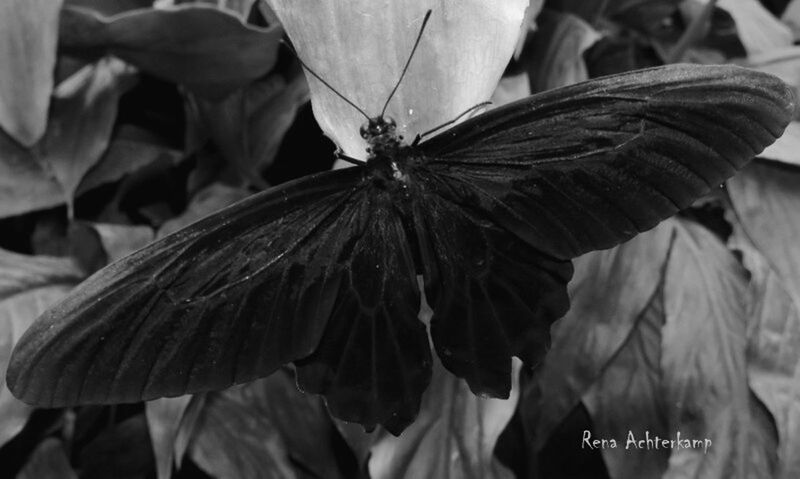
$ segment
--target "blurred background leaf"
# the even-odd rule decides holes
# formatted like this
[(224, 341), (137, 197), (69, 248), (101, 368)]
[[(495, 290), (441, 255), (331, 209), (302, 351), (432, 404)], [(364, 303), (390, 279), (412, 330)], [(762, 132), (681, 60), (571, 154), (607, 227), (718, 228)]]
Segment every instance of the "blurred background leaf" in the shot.
[(78, 479), (78, 476), (71, 466), (63, 446), (62, 441), (54, 438), (48, 438), (41, 442), (33, 453), (31, 457), (24, 468), (17, 477), (19, 479)]
[(45, 132), (51, 92), (54, 84), (53, 71), (55, 65), (58, 34), (58, 17), (62, 0), (5, 0), (0, 5), (0, 128), (24, 146), (33, 146)]
[(261, 28), (243, 23), (242, 18), (223, 10), (193, 5), (160, 10), (151, 9), (135, 10), (106, 18), (86, 9), (67, 7), (62, 11), (59, 42), (64, 50), (86, 54), (92, 52), (98, 55), (110, 53), (153, 75), (182, 85), (190, 91), (212, 99), (221, 99), (269, 71), (275, 63), (278, 45), (283, 32), (279, 26)]
[(188, 452), (197, 464), (207, 472), (221, 479), (235, 479), (247, 477), (304, 478), (325, 478), (335, 479), (342, 476), (330, 442), (336, 432), (320, 398), (299, 393), (292, 373), (286, 370), (280, 370), (269, 377), (221, 392), (209, 393), (194, 429)]

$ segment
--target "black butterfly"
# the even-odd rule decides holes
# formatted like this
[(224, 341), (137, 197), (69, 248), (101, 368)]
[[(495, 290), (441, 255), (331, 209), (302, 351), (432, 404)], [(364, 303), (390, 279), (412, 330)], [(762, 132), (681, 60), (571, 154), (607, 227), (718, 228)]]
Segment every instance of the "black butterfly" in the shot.
[(403, 145), (390, 118), (378, 115), (361, 130), (371, 147), (368, 162), (357, 167), (308, 176), (257, 194), (144, 248), (96, 273), (35, 322), (16, 346), (8, 371), (8, 387), (23, 401), (45, 407), (136, 401), (217, 389), (267, 376), (285, 363), (295, 362), (300, 388), (324, 395), (333, 415), (371, 427), (378, 423), (397, 434), (414, 419), (432, 372), (428, 330), (418, 318), (421, 297), (416, 274), (423, 275), (425, 296), (433, 311), (429, 335), (445, 368), (466, 380), (473, 392), (498, 397), (509, 396), (512, 355), (532, 366), (541, 360), (548, 346), (550, 324), (568, 310), (566, 285), (572, 274), (571, 259), (592, 250), (609, 248), (649, 229), (721, 183), (780, 135), (793, 114), (794, 96), (780, 80), (768, 75), (732, 66), (701, 67), (676, 65), (611, 76), (539, 94), (475, 117), (425, 141)]

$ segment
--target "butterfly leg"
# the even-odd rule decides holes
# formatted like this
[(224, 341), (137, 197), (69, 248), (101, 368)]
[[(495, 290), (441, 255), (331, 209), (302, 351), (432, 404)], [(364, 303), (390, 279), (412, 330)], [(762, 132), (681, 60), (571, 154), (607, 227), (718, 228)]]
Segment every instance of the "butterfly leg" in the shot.
[(358, 166), (362, 166), (366, 164), (366, 161), (350, 157), (344, 154), (344, 152), (338, 147), (334, 154), (336, 159), (340, 159), (344, 161)]

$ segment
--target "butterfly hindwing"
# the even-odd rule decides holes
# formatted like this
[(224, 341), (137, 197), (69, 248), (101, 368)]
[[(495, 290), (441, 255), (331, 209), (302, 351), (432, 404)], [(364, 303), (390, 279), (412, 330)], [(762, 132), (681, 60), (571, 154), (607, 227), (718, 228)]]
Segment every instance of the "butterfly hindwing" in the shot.
[(528, 364), (538, 364), (549, 346), (551, 322), (566, 313), (568, 306), (566, 285), (572, 274), (572, 262), (547, 257), (499, 227), (479, 211), (466, 208), (448, 198), (453, 185), (442, 183), (442, 177), (422, 174), (416, 177), (424, 193), (414, 211), (415, 225), (421, 250), (426, 298), (434, 313), (431, 322), (431, 334), (434, 346), (443, 365), (456, 375), (465, 379), (474, 393), (507, 398), (511, 385), (511, 356), (520, 356)]
[(339, 294), (320, 345), (312, 355), (298, 362), (298, 384), (306, 391), (324, 394), (330, 410), (336, 417), (361, 424), (370, 429), (380, 423), (397, 435), (416, 417), (422, 394), (430, 381), (432, 361), (426, 326), (418, 319), (420, 303), (414, 260), (401, 218), (393, 203), (393, 197), (385, 191), (376, 189), (362, 199), (364, 212), (353, 219), (364, 224), (352, 227), (349, 231), (362, 231), (353, 240)]
[[(424, 327), (416, 318), (419, 296), (413, 264), (408, 262), (407, 246), (388, 211), (377, 212), (370, 185), (359, 168), (320, 174), (256, 195), (163, 239), (106, 268), (80, 285), (67, 299), (41, 316), (18, 343), (8, 373), (8, 383), (15, 395), (29, 403), (49, 407), (94, 403), (128, 402), (222, 388), (268, 375), (281, 365), (310, 355), (318, 347), (333, 354), (316, 360), (335, 371), (341, 358), (354, 354), (349, 348), (375, 348), (362, 334), (356, 343), (319, 344), (329, 319), (341, 331), (364, 317), (399, 325), (396, 330), (381, 331), (380, 340), (401, 344), (416, 361), (425, 359), (428, 345)], [(421, 368), (405, 387), (395, 386), (391, 391), (419, 398), (429, 379), (430, 369)], [(387, 377), (401, 375), (404, 362), (381, 361), (374, 369)], [(321, 389), (346, 397), (347, 387), (362, 387), (366, 382), (355, 379)], [(406, 305), (396, 309), (374, 303), (378, 300)], [(374, 406), (364, 419), (375, 421), (370, 415), (380, 408)]]

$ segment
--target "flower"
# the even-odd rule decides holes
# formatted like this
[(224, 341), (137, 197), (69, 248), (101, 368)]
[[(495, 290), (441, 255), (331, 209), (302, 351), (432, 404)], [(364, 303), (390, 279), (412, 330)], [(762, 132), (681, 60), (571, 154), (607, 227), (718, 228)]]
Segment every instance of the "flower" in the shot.
[[(427, 10), (433, 11), (407, 73), (388, 106), (386, 114), (397, 122), (399, 132), (408, 139), (455, 118), (466, 110), (490, 98), (515, 48), (527, 5), (528, 0), (471, 0), (449, 1), (417, 0), (385, 1), (363, 0), (343, 2), (268, 0), (281, 21), (300, 59), (338, 91), (372, 117), (379, 115), (409, 56)], [(366, 145), (358, 130), (367, 119), (311, 75), (307, 74), (315, 117), (326, 134), (350, 157), (366, 159)]]

